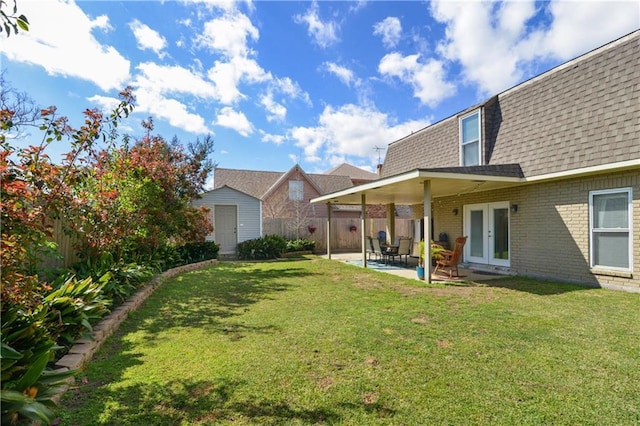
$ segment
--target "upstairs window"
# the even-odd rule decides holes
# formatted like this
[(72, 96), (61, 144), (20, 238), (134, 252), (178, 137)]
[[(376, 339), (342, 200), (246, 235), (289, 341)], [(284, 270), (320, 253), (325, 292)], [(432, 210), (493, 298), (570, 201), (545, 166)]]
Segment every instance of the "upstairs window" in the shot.
[(303, 181), (299, 181), (291, 180), (293, 181), (289, 181), (289, 199), (292, 201), (302, 201), (303, 199)]
[(465, 116), (460, 119), (461, 161), (462, 166), (475, 166), (481, 164), (481, 151), (480, 110), (477, 111)]
[(592, 191), (589, 198), (590, 214), (590, 262), (592, 268), (598, 268), (631, 271), (632, 237), (631, 221), (632, 215), (632, 192), (631, 188), (618, 189), (601, 191)]

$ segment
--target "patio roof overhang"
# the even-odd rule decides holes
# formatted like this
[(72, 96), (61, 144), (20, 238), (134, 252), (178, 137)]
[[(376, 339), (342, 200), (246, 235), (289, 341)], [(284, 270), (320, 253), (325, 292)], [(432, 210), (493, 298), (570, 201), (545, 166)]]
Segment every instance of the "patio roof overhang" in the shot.
[(387, 204), (394, 203), (400, 205), (422, 204), (424, 200), (424, 181), (431, 180), (431, 194), (432, 198), (505, 188), (524, 184), (525, 180), (519, 165), (505, 165), (499, 166), (458, 167), (431, 169), (418, 169), (353, 187), (312, 199), (310, 203), (346, 204), (359, 205), (362, 201), (362, 195), (365, 195), (367, 204)]

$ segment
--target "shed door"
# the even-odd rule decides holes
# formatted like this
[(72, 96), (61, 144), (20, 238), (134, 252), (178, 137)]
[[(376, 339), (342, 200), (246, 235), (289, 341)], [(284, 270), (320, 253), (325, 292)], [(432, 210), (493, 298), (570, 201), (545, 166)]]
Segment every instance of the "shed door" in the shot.
[(228, 254), (229, 253), (235, 253), (237, 244), (237, 206), (233, 205), (215, 205), (215, 230), (216, 242), (220, 247), (220, 253)]

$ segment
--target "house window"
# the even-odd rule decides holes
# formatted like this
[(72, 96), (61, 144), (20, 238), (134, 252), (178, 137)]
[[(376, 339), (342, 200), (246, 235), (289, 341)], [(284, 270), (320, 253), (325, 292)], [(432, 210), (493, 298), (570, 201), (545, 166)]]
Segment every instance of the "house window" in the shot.
[(631, 222), (632, 212), (632, 188), (623, 188), (614, 190), (594, 191), (590, 192), (589, 204), (590, 212), (590, 267), (595, 268), (600, 268), (629, 271), (631, 270), (632, 236)]
[(460, 119), (461, 160), (462, 166), (475, 166), (481, 164), (481, 136), (480, 125), (481, 121), (480, 116), (480, 110), (477, 111), (465, 116)]
[(302, 201), (303, 199), (303, 181), (289, 181), (289, 199), (293, 201)]

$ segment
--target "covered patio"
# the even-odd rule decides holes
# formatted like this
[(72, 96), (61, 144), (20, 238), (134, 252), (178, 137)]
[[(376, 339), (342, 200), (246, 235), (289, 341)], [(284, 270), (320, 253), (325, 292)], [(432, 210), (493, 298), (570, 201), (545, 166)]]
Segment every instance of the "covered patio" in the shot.
[[(417, 258), (410, 257), (407, 265), (401, 263), (389, 264), (382, 262), (371, 261), (367, 260), (366, 264), (363, 264), (360, 253), (336, 253), (331, 256), (332, 260), (340, 261), (349, 264), (374, 270), (382, 273), (386, 273), (411, 279), (419, 279), (416, 272)], [(446, 282), (479, 281), (494, 279), (506, 275), (495, 271), (485, 271), (478, 268), (467, 268), (459, 267), (460, 277), (449, 278), (446, 274), (435, 273), (431, 272), (431, 282), (435, 283), (440, 282)], [(321, 257), (328, 258), (328, 254)]]
[[(329, 231), (331, 226), (331, 205), (361, 205), (361, 251), (360, 258), (364, 267), (368, 264), (366, 239), (372, 231), (367, 228), (366, 205), (387, 205), (387, 240), (393, 242), (395, 238), (395, 205), (423, 206), (422, 229), (420, 233), (426, 242), (434, 240), (431, 229), (432, 215), (432, 199), (440, 197), (469, 194), (479, 191), (486, 191), (522, 185), (525, 181), (519, 165), (514, 164), (504, 165), (418, 169), (385, 178), (312, 199), (310, 203), (324, 203), (327, 207), (327, 224)], [(431, 262), (427, 261), (425, 265), (425, 282), (433, 281)], [(333, 255), (332, 251), (331, 232), (327, 232), (327, 256), (330, 260)]]

